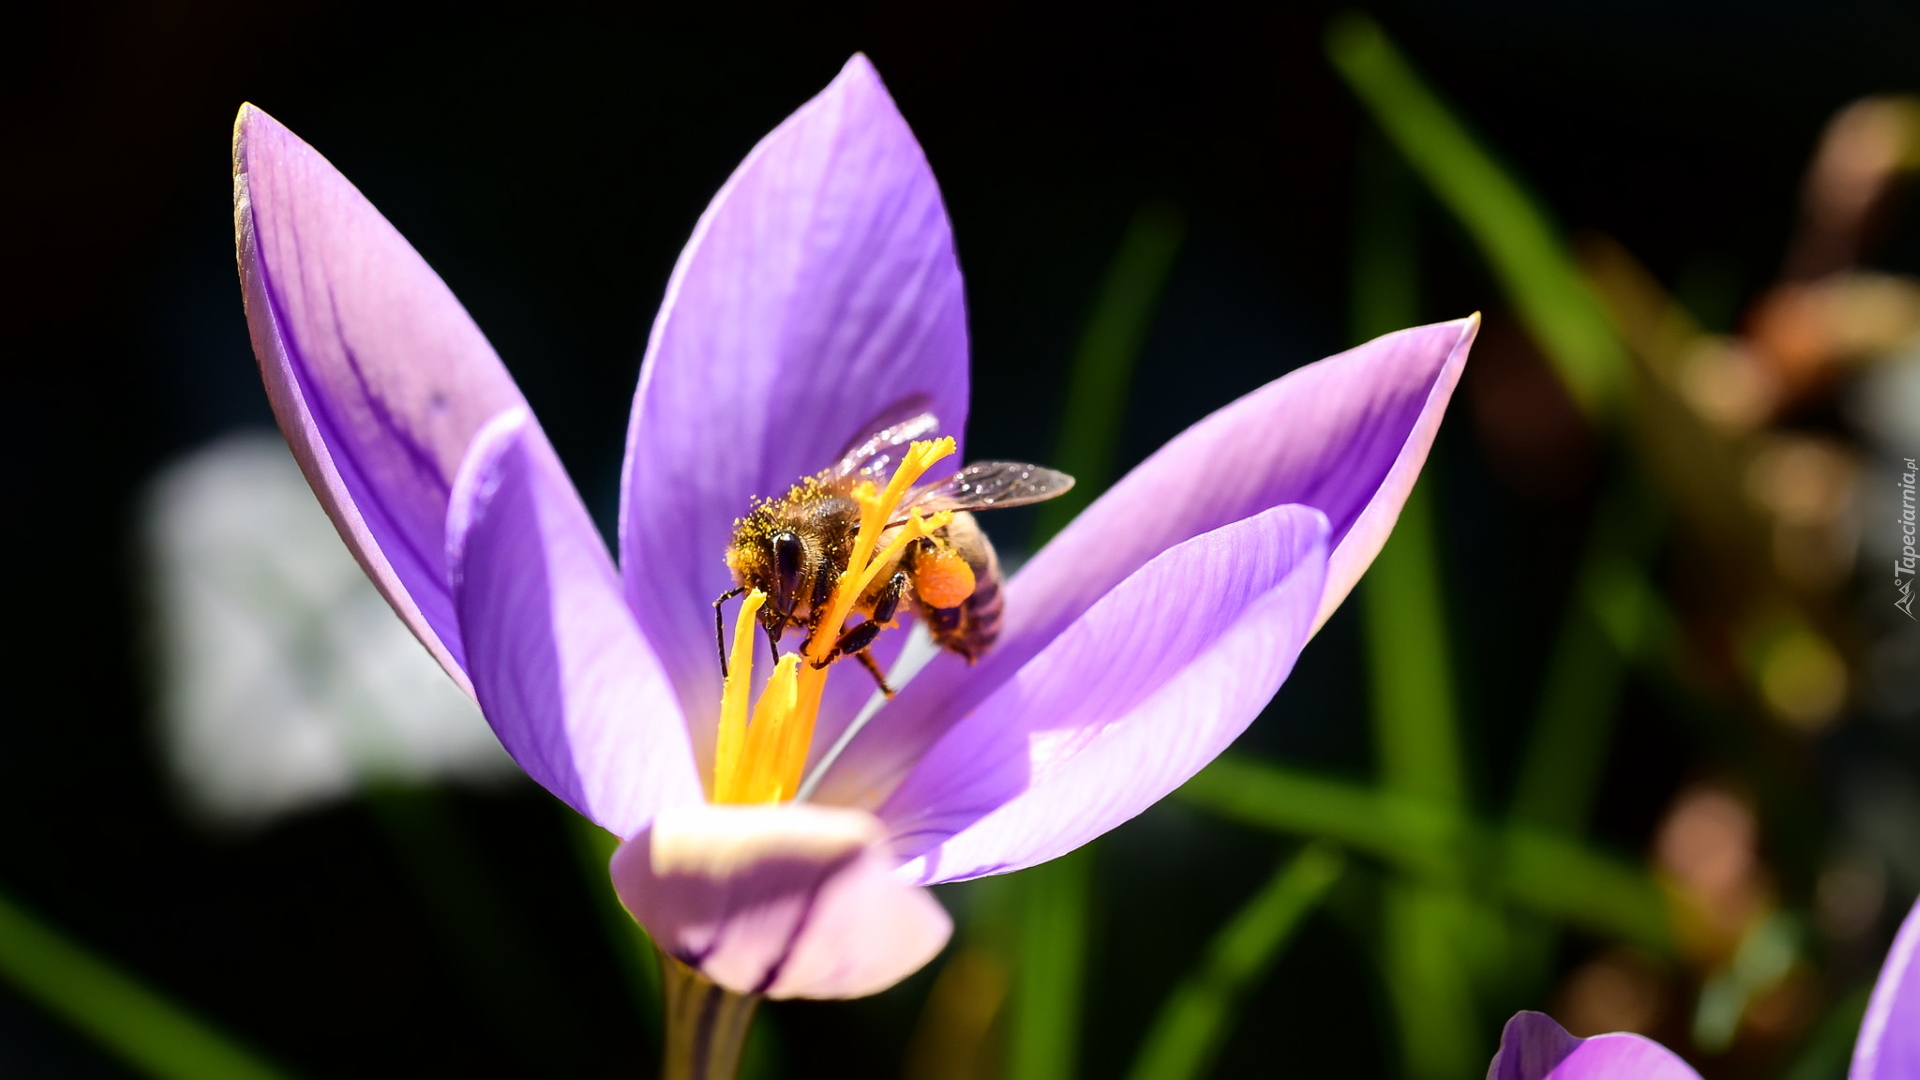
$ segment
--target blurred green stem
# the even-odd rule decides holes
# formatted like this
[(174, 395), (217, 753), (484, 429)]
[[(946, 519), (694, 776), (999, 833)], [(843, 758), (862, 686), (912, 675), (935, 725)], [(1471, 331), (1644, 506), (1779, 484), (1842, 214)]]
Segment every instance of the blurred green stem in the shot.
[(1036, 531), (1036, 547), (1066, 524), (1111, 483), (1134, 365), (1184, 234), (1184, 218), (1177, 206), (1153, 201), (1136, 211), (1108, 272), (1079, 343), (1069, 375), (1058, 443), (1050, 464), (1076, 477), (1075, 489), (1042, 506)]
[(662, 1080), (735, 1080), (760, 996), (736, 994), (719, 986), (695, 970), (661, 952), (659, 959), (665, 1004), (665, 1042)]
[(1592, 417), (1608, 407), (1625, 373), (1625, 351), (1602, 305), (1590, 289), (1549, 216), (1478, 141), (1424, 81), (1371, 17), (1351, 12), (1336, 18), (1329, 28), (1326, 48), (1332, 63), (1401, 154), (1476, 242), (1533, 339), (1542, 347), (1577, 402)]
[(1016, 879), (1019, 902), (1014, 930), (1018, 962), (1011, 989), (1007, 1080), (1072, 1080), (1076, 1074), (1081, 1011), (1089, 930), (1089, 904), (1095, 848), (1090, 844), (1060, 858), (1024, 871)]
[(1215, 935), (1198, 967), (1177, 985), (1161, 1009), (1129, 1074), (1130, 1080), (1198, 1080), (1205, 1076), (1232, 1029), (1241, 1002), (1267, 976), (1299, 926), (1344, 870), (1344, 858), (1337, 847), (1318, 840), (1281, 865), (1257, 894)]
[(203, 1021), (0, 895), (0, 972), (19, 992), (82, 1031), (137, 1071), (162, 1080), (282, 1080), (288, 1075)]

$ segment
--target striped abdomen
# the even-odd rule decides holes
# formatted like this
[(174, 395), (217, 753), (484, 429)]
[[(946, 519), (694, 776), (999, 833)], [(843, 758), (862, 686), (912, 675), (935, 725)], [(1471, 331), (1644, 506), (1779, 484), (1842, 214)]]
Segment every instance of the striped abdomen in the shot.
[(939, 609), (916, 603), (917, 612), (926, 620), (935, 643), (974, 662), (996, 641), (1001, 627), (1003, 603), (999, 565), (993, 548), (971, 514), (958, 511), (939, 539), (965, 558), (976, 579), (973, 592), (956, 607)]

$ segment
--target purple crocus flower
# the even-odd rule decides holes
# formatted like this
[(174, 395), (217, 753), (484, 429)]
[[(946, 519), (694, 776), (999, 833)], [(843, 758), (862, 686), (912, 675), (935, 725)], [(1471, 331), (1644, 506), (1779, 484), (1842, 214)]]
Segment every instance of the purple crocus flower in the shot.
[[(720, 735), (723, 707), (745, 706), (748, 680), (725, 692), (714, 653), (713, 599), (732, 585), (724, 558), (734, 520), (889, 424), (929, 412), (956, 439), (967, 420), (968, 354), (962, 283), (942, 199), (923, 153), (869, 63), (856, 55), (830, 86), (759, 143), (712, 201), (678, 261), (651, 334), (628, 427), (616, 568), (549, 443), (499, 359), (449, 289), (374, 207), (315, 151), (256, 108), (242, 108), (234, 142), (239, 262), (255, 349), (276, 414), (312, 486), (367, 573), (452, 678), (475, 696), (509, 754), (547, 790), (625, 841), (611, 865), (617, 893), (662, 949), (733, 993), (832, 998), (878, 992), (926, 963), (949, 937), (951, 921), (923, 885), (1020, 869), (1057, 857), (1143, 811), (1221, 752), (1273, 696), (1302, 647), (1376, 556), (1423, 464), (1479, 323), (1474, 318), (1399, 332), (1281, 378), (1200, 421), (1119, 482), (1005, 584), (1003, 632), (977, 666), (943, 653), (844, 741), (873, 688), (862, 672), (781, 665), (772, 679), (813, 725), (788, 762), (813, 774), (807, 800), (724, 805), (709, 801), (733, 760)], [(889, 663), (905, 633), (887, 633), (875, 648)]]
[[(1658, 1043), (1634, 1033), (1612, 1033), (1582, 1039), (1572, 1036), (1542, 1012), (1519, 1012), (1506, 1024), (1500, 1048), (1489, 1067), (1488, 1080), (1700, 1080), (1699, 1075), (1676, 1054)], [(1879, 974), (1855, 1045), (1849, 1080), (1920, 1080), (1920, 964), (1920, 905), (1918, 901), (1905, 919)]]

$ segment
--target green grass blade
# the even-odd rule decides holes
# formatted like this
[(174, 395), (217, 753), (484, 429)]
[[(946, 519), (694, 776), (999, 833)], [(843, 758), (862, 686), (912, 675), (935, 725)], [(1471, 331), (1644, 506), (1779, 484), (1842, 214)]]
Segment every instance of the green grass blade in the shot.
[(1184, 235), (1184, 219), (1177, 207), (1157, 202), (1144, 205), (1134, 216), (1108, 272), (1079, 343), (1069, 374), (1059, 441), (1050, 464), (1076, 477), (1075, 489), (1041, 507), (1036, 532), (1036, 546), (1063, 527), (1112, 481), (1120, 434), (1135, 362)]
[(1335, 19), (1327, 35), (1327, 51), (1333, 64), (1394, 145), (1478, 245), (1522, 320), (1584, 410), (1593, 415), (1609, 405), (1625, 372), (1626, 353), (1603, 307), (1592, 293), (1550, 217), (1481, 144), (1423, 80), (1371, 18), (1353, 12)]
[(1012, 985), (1009, 1016), (1007, 1080), (1072, 1080), (1077, 1071), (1078, 1043), (1089, 928), (1089, 907), (1094, 851), (1089, 845), (1053, 861), (1021, 872), (1013, 881), (1019, 892), (1014, 932), (1017, 943), (1017, 966)]
[(1293, 836), (1321, 837), (1367, 853), (1409, 873), (1425, 876), (1443, 874), (1467, 855), (1460, 815), (1438, 804), (1376, 791), (1345, 781), (1310, 774), (1228, 753), (1217, 759), (1176, 791), (1175, 796), (1231, 820)]
[(1205, 1075), (1232, 1030), (1241, 1001), (1261, 983), (1307, 915), (1342, 874), (1345, 860), (1336, 846), (1317, 841), (1283, 864), (1245, 907), (1214, 936), (1199, 966), (1176, 986), (1161, 1009), (1130, 1072), (1130, 1080), (1197, 1080)]
[(0, 896), (0, 974), (25, 996), (80, 1030), (138, 1071), (163, 1080), (282, 1080), (289, 1075), (159, 993), (26, 911), (4, 896)]
[(1570, 836), (1516, 825), (1491, 836), (1487, 842), (1495, 850), (1497, 862), (1489, 884), (1510, 903), (1564, 923), (1664, 953), (1672, 951), (1670, 908), (1663, 893), (1643, 869), (1611, 856), (1597, 853)]
[(1624, 486), (1616, 486), (1603, 501), (1576, 575), (1575, 588), (1550, 658), (1538, 710), (1523, 754), (1511, 806), (1514, 820), (1576, 834), (1584, 831), (1607, 764), (1615, 712), (1629, 665), (1656, 633), (1658, 619), (1640, 568), (1658, 536), (1658, 514)]
[(1490, 829), (1441, 804), (1303, 773), (1231, 754), (1218, 759), (1176, 792), (1178, 798), (1233, 821), (1289, 835), (1324, 838), (1378, 859), (1412, 877), (1455, 881), (1465, 869), (1493, 898), (1541, 916), (1664, 953), (1672, 949), (1670, 922), (1662, 893), (1643, 870), (1557, 832), (1525, 827)]

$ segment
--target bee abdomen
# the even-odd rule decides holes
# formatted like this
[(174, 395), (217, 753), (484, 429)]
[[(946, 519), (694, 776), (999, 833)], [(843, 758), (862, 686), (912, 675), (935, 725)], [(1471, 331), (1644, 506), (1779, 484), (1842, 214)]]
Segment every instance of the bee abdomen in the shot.
[(1000, 586), (997, 579), (988, 578), (981, 581), (974, 594), (962, 605), (966, 620), (970, 625), (979, 649), (984, 649), (996, 641), (1001, 626), (1003, 603)]

